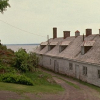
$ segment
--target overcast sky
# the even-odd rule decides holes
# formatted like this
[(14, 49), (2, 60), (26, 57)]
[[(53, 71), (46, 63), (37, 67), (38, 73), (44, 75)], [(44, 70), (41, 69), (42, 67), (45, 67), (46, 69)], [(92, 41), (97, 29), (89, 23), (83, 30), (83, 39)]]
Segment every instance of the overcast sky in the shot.
[(52, 37), (52, 29), (53, 27), (57, 27), (58, 35), (58, 37), (63, 37), (63, 31), (71, 31), (71, 35), (74, 35), (76, 30), (79, 30), (81, 34), (85, 33), (85, 29), (88, 28), (92, 28), (93, 34), (97, 34), (99, 33), (100, 23), (100, 0), (9, 0), (9, 2), (11, 6), (11, 8), (8, 8), (2, 15), (0, 12), (0, 38), (2, 43), (5, 44), (13, 44), (32, 43), (39, 43), (47, 40), (47, 36), (48, 34), (51, 39)]

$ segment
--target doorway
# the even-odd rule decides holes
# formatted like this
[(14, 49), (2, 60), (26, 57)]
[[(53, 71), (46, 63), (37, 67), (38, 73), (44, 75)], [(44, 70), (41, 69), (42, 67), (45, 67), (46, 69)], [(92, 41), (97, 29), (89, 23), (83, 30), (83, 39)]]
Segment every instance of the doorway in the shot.
[(79, 78), (79, 72), (80, 74), (79, 69), (79, 65), (75, 65), (75, 75), (78, 80)]
[(55, 59), (54, 61), (54, 70), (55, 72), (59, 72), (59, 64)]

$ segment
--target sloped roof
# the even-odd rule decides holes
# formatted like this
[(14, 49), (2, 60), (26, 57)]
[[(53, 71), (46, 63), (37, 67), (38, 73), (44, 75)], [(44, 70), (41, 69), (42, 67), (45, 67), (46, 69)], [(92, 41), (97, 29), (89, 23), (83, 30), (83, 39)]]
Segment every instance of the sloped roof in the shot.
[(47, 52), (45, 52), (45, 55), (54, 56), (58, 56), (59, 54), (59, 44), (61, 44), (61, 42), (68, 41), (72, 41), (76, 38), (73, 36), (69, 37), (65, 38), (67, 39), (63, 39), (63, 36), (62, 38), (50, 39), (50, 41), (54, 42), (58, 42), (58, 45), (57, 45), (51, 50)]
[(62, 43), (58, 45), (63, 45), (61, 46), (65, 45), (69, 45), (71, 41), (62, 41), (64, 42), (60, 42)]
[(53, 45), (57, 45), (58, 42), (51, 42), (48, 44)]
[(84, 41), (81, 46), (93, 46), (95, 42), (96, 41)]
[[(99, 64), (100, 66), (100, 38), (99, 34), (93, 34), (95, 35), (90, 35), (84, 38), (85, 44), (84, 42), (84, 46), (92, 46), (92, 47), (88, 52), (83, 55), (81, 53), (81, 47), (83, 43), (83, 37), (82, 35), (77, 37), (76, 39), (74, 36), (69, 37), (65, 39), (61, 38), (51, 39), (49, 40), (52, 45), (53, 45), (57, 44), (56, 45), (52, 50), (48, 51), (48, 46), (47, 46), (41, 50), (39, 49), (36, 50), (36, 53), (41, 54), (58, 57), (72, 59), (78, 61), (86, 62), (91, 63)], [(61, 52), (59, 52), (59, 46), (62, 42), (64, 44), (69, 42), (66, 41), (70, 41), (69, 45)]]
[(43, 42), (39, 45), (47, 45), (49, 43), (47, 42)]

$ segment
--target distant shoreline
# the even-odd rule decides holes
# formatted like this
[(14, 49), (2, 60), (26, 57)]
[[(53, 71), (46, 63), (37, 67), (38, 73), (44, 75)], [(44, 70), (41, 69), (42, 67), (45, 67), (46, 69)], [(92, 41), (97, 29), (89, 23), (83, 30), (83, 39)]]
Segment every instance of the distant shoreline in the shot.
[(15, 52), (19, 50), (21, 48), (25, 49), (27, 53), (28, 52), (32, 52), (40, 45), (38, 44), (34, 44), (36, 43), (32, 44), (5, 44), (5, 46), (9, 49), (11, 49)]
[(37, 44), (2, 44), (5, 45), (39, 45), (39, 43), (35, 43)]

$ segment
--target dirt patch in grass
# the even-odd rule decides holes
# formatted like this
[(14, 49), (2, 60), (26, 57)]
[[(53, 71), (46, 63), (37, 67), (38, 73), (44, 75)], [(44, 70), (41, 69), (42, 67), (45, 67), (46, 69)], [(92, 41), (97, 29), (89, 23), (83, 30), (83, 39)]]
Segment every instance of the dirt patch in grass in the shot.
[(25, 100), (25, 97), (21, 96), (21, 95), (14, 92), (8, 91), (0, 91), (0, 100)]

